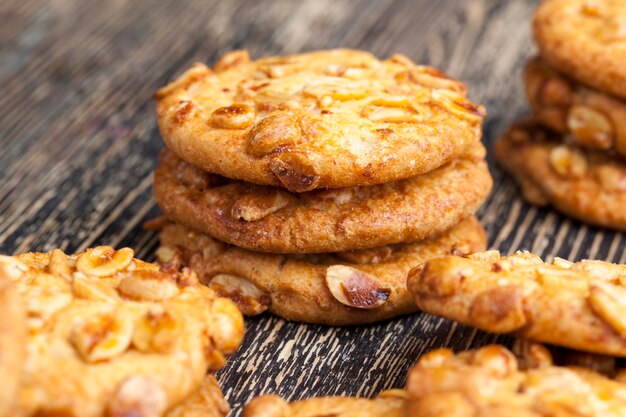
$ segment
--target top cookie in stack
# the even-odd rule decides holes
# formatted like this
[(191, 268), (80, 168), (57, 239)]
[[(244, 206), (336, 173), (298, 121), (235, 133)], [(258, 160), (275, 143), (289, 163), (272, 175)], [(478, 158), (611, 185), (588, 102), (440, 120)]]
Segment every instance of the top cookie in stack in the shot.
[(622, 209), (626, 203), (626, 101), (626, 69), (623, 65), (626, 55), (626, 2), (618, 0), (550, 0), (542, 3), (534, 16), (534, 35), (540, 50), (540, 56), (530, 61), (524, 72), (526, 92), (536, 119), (513, 127), (496, 145), (496, 154), (501, 163), (519, 179), (525, 198), (538, 205), (550, 204), (566, 214), (591, 224), (626, 230), (626, 212)]
[(400, 54), (383, 61), (364, 51), (332, 50), (252, 60), (246, 51), (234, 51), (223, 56), (212, 69), (198, 63), (156, 94), (159, 125), (168, 150), (164, 151), (155, 174), (154, 191), (157, 201), (171, 222), (162, 230), (160, 260), (190, 265), (212, 287), (236, 300), (246, 315), (268, 310), (289, 319), (316, 323), (345, 324), (376, 321), (414, 310), (405, 285), (406, 272), (429, 257), (452, 252), (467, 253), (485, 248), (484, 230), (472, 216), (489, 193), (491, 181), (480, 142), (484, 109), (466, 98), (466, 86), (431, 67), (419, 66)]

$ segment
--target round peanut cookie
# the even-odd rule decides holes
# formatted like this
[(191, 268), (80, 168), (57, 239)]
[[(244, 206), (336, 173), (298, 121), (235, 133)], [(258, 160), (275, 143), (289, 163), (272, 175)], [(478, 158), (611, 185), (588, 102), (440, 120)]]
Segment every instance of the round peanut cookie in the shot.
[(558, 258), (550, 263), (545, 263), (536, 255), (526, 252), (520, 252), (504, 258), (496, 251), (472, 254), (465, 258), (456, 256), (446, 256), (429, 260), (420, 268), (409, 272), (407, 286), (417, 304), (423, 311), (494, 333), (512, 333), (530, 340), (589, 352), (626, 357), (626, 265), (613, 264), (601, 261), (585, 260), (575, 263)]
[(587, 87), (579, 83), (570, 80), (551, 68), (539, 58), (535, 58), (527, 64), (524, 73), (526, 92), (535, 117), (539, 122), (571, 139), (575, 144), (592, 149), (613, 150), (620, 155), (626, 155), (626, 103), (615, 97)]
[(12, 282), (12, 278), (20, 272), (9, 265), (0, 262), (0, 305), (2, 310), (0, 314), (0, 375), (2, 379), (0, 394), (0, 417), (11, 416), (15, 413), (14, 409), (26, 351), (26, 326), (23, 302), (16, 288)]
[(319, 190), (298, 194), (289, 193), (279, 188), (229, 180), (193, 167), (179, 159), (170, 152), (164, 152), (154, 177), (154, 195), (161, 208), (168, 217), (178, 223), (240, 247), (256, 251), (280, 253), (319, 253), (362, 249), (403, 242), (420, 240), (448, 229), (474, 213), (486, 198), (491, 188), (492, 180), (484, 159), (484, 147), (480, 145), (470, 153), (429, 174), (382, 185), (330, 190)]
[(555, 366), (545, 349), (541, 349), (543, 358), (529, 367), (524, 367), (509, 350), (502, 346), (493, 345), (455, 355), (450, 349), (438, 349), (423, 356), (409, 373), (407, 383), (408, 399), (407, 416), (416, 417), (588, 417), (622, 417), (626, 408), (626, 384), (584, 368)]
[(293, 192), (304, 192), (319, 188), (334, 188), (385, 183), (426, 173), (456, 158), (480, 140), (485, 109), (467, 100), (465, 86), (433, 68), (417, 65), (400, 54), (382, 62), (368, 52), (340, 49), (266, 58), (251, 62), (246, 51), (234, 51), (223, 56), (212, 70), (199, 63), (156, 93), (158, 121), (163, 139), (169, 148), (188, 163), (229, 178), (260, 184), (282, 186)]
[(626, 3), (622, 0), (546, 0), (537, 8), (533, 24), (535, 38), (543, 58), (556, 68), (571, 77), (583, 83), (626, 99), (626, 69), (623, 64), (626, 59)]
[(341, 417), (407, 417), (406, 411), (407, 395), (403, 390), (390, 390), (382, 392), (378, 397), (372, 399), (353, 397), (317, 397), (289, 403), (277, 395), (265, 395), (255, 398), (244, 408), (243, 417), (320, 417), (324, 416)]
[(531, 203), (538, 205), (551, 205), (561, 212), (589, 224), (622, 230), (626, 230), (626, 213), (623, 209), (626, 205), (626, 162), (620, 157), (612, 156), (606, 152), (586, 150), (562, 143), (562, 137), (557, 133), (544, 128), (533, 122), (525, 122), (514, 125), (495, 144), (495, 155), (501, 165), (519, 180), (524, 198)]
[(255, 315), (267, 311), (289, 320), (318, 324), (343, 325), (374, 322), (413, 312), (417, 309), (406, 289), (406, 272), (430, 258), (452, 253), (463, 254), (484, 250), (487, 241), (484, 230), (476, 218), (470, 218), (440, 236), (416, 243), (380, 247), (368, 250), (316, 255), (282, 255), (258, 253), (235, 247), (174, 224), (166, 225), (160, 234), (161, 246), (157, 252), (157, 260), (177, 266), (187, 265), (197, 272), (202, 281), (222, 296), (232, 299), (246, 315)]
[(233, 352), (241, 342), (243, 334), (243, 319), (235, 305), (199, 283), (195, 274), (187, 269), (178, 272), (134, 259), (133, 249), (125, 248), (116, 251), (109, 247), (97, 247), (75, 255), (67, 255), (58, 249), (48, 253), (30, 253), (0, 259), (4, 269), (11, 268), (14, 272), (12, 278), (26, 305), (28, 335), (26, 356), (18, 398), (17, 416), (54, 415), (90, 417), (110, 416), (115, 417), (129, 416), (158, 417), (190, 395), (200, 387), (207, 371), (221, 368), (225, 363), (224, 355)]

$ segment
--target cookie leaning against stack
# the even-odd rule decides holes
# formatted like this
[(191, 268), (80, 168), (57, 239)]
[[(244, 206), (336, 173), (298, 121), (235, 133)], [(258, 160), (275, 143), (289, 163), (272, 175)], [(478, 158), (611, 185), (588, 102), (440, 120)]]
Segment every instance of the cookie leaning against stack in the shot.
[(485, 249), (485, 230), (471, 218), (490, 191), (492, 181), (484, 161), (485, 151), (480, 143), (484, 109), (467, 100), (465, 85), (432, 68), (419, 66), (399, 54), (382, 62), (367, 52), (348, 50), (330, 50), (251, 61), (246, 51), (234, 51), (221, 58), (212, 70), (199, 63), (156, 94), (160, 130), (168, 149), (163, 152), (154, 179), (154, 195), (171, 224), (162, 231), (158, 260), (196, 269), (202, 281), (239, 304), (244, 313), (252, 315), (267, 310), (285, 318), (306, 322), (337, 325), (370, 322), (416, 311), (404, 286), (407, 271), (430, 257), (451, 253), (464, 254)]
[[(218, 370), (224, 366), (226, 354), (232, 353), (241, 343), (243, 335), (243, 319), (235, 305), (199, 283), (195, 274), (189, 270), (176, 271), (134, 259), (132, 250), (97, 247), (75, 255), (67, 255), (58, 249), (48, 253), (28, 253), (12, 257), (0, 256), (0, 283), (9, 279), (18, 296), (10, 299), (19, 303), (23, 313), (13, 313), (12, 302), (3, 303), (3, 312), (14, 318), (13, 328), (25, 333), (25, 338), (12, 336), (13, 348), (25, 348), (18, 353), (4, 349), (4, 330), (0, 329), (3, 358), (7, 351), (18, 374), (17, 395), (7, 414), (14, 416), (55, 415), (90, 417), (139, 415), (150, 417), (159, 417), (171, 410), (171, 416), (203, 409), (203, 415), (225, 416), (228, 407), (215, 380), (205, 372)], [(12, 372), (3, 375), (3, 394), (12, 388)], [(23, 315), (27, 321), (20, 327)], [(1, 361), (3, 371), (9, 368)]]
[(534, 32), (541, 56), (533, 59), (525, 66), (524, 77), (527, 96), (536, 120), (514, 125), (496, 144), (496, 156), (504, 168), (511, 172), (520, 183), (525, 199), (536, 205), (551, 205), (564, 213), (587, 223), (626, 231), (626, 213), (623, 209), (626, 192), (626, 71), (622, 63), (626, 55), (626, 3), (619, 0), (546, 0), (538, 7), (534, 20)]

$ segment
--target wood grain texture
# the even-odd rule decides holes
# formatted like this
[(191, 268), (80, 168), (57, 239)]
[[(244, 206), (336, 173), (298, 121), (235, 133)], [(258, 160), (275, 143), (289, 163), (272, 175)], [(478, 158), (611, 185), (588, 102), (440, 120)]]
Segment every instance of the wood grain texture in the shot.
[[(159, 213), (151, 196), (151, 172), (162, 144), (158, 134), (151, 93), (196, 60), (212, 63), (219, 54), (231, 49), (248, 47), (253, 56), (344, 46), (367, 49), (382, 57), (399, 51), (419, 62), (436, 66), (467, 82), (473, 99), (486, 105), (490, 113), (484, 129), (488, 145), (512, 121), (528, 112), (521, 84), (521, 67), (534, 50), (529, 34), (529, 20), (536, 2), (519, 0), (420, 0), (414, 1), (368, 0), (236, 1), (122, 0), (3, 0), (0, 4), (0, 232), (0, 252), (42, 251), (60, 247), (73, 252), (96, 244), (127, 245), (136, 248), (138, 256), (151, 260), (157, 236), (142, 230), (141, 223)], [(443, 345), (462, 349), (502, 339), (423, 314), (375, 325), (349, 328), (334, 328), (298, 325), (266, 316), (248, 320), (245, 343), (219, 377), (236, 416), (244, 403), (259, 393), (275, 392), (292, 399), (318, 395), (372, 395), (384, 389), (403, 386), (407, 369), (421, 353)], [(586, 226), (546, 209), (536, 209), (523, 203), (512, 180), (488, 156), (495, 182), (493, 193), (479, 214), (489, 233), (491, 246), (506, 253), (525, 248), (547, 257), (594, 258), (626, 262), (624, 235)]]

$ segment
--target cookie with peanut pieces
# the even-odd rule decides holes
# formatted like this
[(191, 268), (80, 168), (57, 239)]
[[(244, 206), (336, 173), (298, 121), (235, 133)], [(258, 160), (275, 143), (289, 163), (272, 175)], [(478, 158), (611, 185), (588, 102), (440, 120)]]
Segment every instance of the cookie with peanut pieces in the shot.
[(513, 125), (496, 143), (494, 149), (498, 162), (517, 179), (520, 184), (523, 196), (530, 203), (541, 206), (550, 205), (565, 214), (589, 224), (622, 230), (626, 230), (626, 182), (626, 161), (622, 158), (603, 151), (591, 150), (564, 143), (561, 135), (534, 122), (524, 122)]
[(585, 86), (575, 81), (570, 80), (551, 68), (539, 58), (535, 58), (528, 63), (525, 69), (524, 74), (526, 92), (536, 120), (563, 135), (579, 146), (593, 149), (612, 150), (621, 155), (626, 155), (626, 102), (610, 95)]
[(0, 256), (0, 266), (10, 277), (24, 301), (28, 334), (26, 342), (27, 349), (18, 396), (16, 416), (55, 415), (90, 417), (108, 416), (113, 417), (129, 416), (158, 417), (199, 389), (207, 371), (220, 369), (225, 363), (225, 355), (234, 352), (243, 338), (243, 318), (235, 305), (199, 283), (196, 275), (188, 269), (177, 272), (165, 265), (161, 267), (135, 259), (133, 249), (100, 246), (75, 255), (68, 255), (58, 249), (48, 253), (28, 253), (10, 257)]
[(177, 405), (166, 413), (164, 417), (224, 417), (229, 413), (230, 407), (223, 395), (221, 388), (213, 375), (209, 374), (204, 379), (201, 386), (181, 403)]
[(164, 263), (187, 266), (196, 271), (200, 279), (220, 295), (232, 299), (246, 315), (255, 315), (267, 311), (289, 320), (318, 324), (343, 325), (374, 322), (413, 312), (417, 309), (406, 289), (406, 274), (410, 269), (419, 265), (429, 258), (453, 253), (464, 254), (484, 250), (486, 246), (485, 231), (475, 218), (470, 218), (439, 236), (420, 242), (385, 246), (372, 249), (329, 254), (285, 255), (258, 253), (232, 246), (175, 224), (166, 225), (160, 236), (161, 245), (157, 252), (157, 259)]
[(418, 307), (423, 311), (494, 333), (511, 333), (530, 340), (595, 353), (626, 357), (626, 266), (595, 260), (583, 260), (575, 263), (559, 258), (549, 263), (543, 262), (538, 256), (528, 252), (518, 252), (509, 256), (502, 256), (496, 251), (471, 254), (467, 257), (447, 256), (427, 261), (423, 267), (409, 272), (407, 285)]
[(533, 23), (534, 35), (542, 57), (558, 70), (582, 83), (622, 98), (626, 98), (626, 69), (623, 64), (626, 59), (626, 3), (622, 0), (546, 0), (540, 5), (535, 14)]
[(1, 308), (0, 319), (0, 375), (2, 379), (0, 394), (0, 417), (10, 416), (14, 415), (14, 408), (26, 352), (26, 326), (24, 306), (21, 297), (11, 279), (11, 274), (15, 272), (7, 265), (0, 263), (0, 304)]
[(154, 177), (154, 196), (165, 214), (176, 222), (224, 241), (250, 250), (278, 253), (300, 253), (333, 252), (371, 248), (395, 243), (420, 240), (447, 230), (475, 212), (487, 197), (491, 189), (492, 180), (484, 158), (485, 151), (483, 145), (477, 145), (472, 152), (433, 172), (413, 178), (380, 185), (329, 190), (317, 190), (301, 194), (290, 193), (278, 187), (265, 186), (230, 180), (198, 169), (179, 159), (169, 151), (164, 152)]
[(243, 417), (319, 417), (323, 416), (344, 417), (407, 417), (406, 411), (407, 395), (404, 390), (394, 389), (381, 392), (377, 397), (372, 399), (353, 397), (317, 397), (289, 403), (277, 395), (263, 395), (252, 400), (243, 410)]
[(626, 384), (604, 376), (586, 368), (553, 366), (549, 353), (539, 345), (535, 347), (535, 359), (519, 361), (505, 346), (492, 345), (455, 354), (449, 349), (439, 349), (422, 356), (409, 372), (407, 384), (408, 400), (408, 416), (415, 417), (567, 417), (571, 416), (586, 417), (623, 417), (626, 410)]
[(284, 187), (293, 192), (304, 192), (319, 188), (334, 188), (385, 183), (427, 173), (453, 160), (481, 139), (485, 109), (466, 99), (466, 86), (433, 68), (417, 65), (405, 56), (395, 55), (383, 61), (364, 51), (339, 49), (265, 58), (253, 62), (246, 51), (233, 51), (220, 58), (213, 69), (198, 63), (155, 94), (160, 131), (167, 147), (188, 163), (226, 177), (254, 183)]

